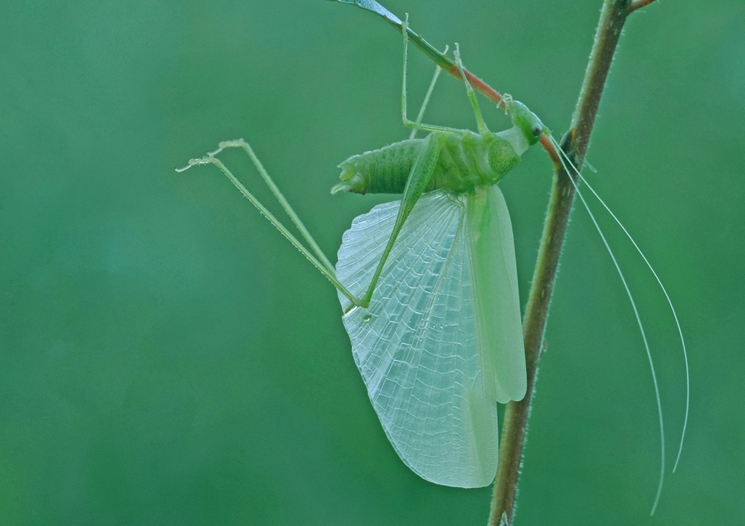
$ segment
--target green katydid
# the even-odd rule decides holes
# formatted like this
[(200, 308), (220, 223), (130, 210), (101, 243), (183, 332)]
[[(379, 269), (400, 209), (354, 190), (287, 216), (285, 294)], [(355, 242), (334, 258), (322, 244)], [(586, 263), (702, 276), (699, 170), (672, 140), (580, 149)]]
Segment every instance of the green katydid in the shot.
[[(406, 73), (409, 26), (385, 11), (387, 21), (400, 23), (404, 47), (402, 118), (406, 127), (430, 132), (425, 139), (411, 139), (353, 157), (342, 163), (341, 181), (331, 192), (376, 193), (403, 193), (402, 200), (377, 206), (355, 220), (343, 238), (334, 269), (269, 176), (248, 143), (242, 140), (222, 142), (219, 149), (203, 158), (190, 161), (189, 165), (213, 163), (219, 167), (241, 192), (337, 288), (344, 313), (343, 322), (351, 340), (354, 357), (387, 436), (403, 461), (422, 478), (439, 484), (462, 487), (483, 487), (494, 479), (498, 455), (496, 403), (522, 399), (527, 388), (512, 230), (507, 208), (497, 183), (520, 159), (529, 146), (547, 140), (562, 154), (542, 122), (523, 104), (505, 95), (501, 104), (513, 122), (513, 128), (496, 134), (488, 130), (456, 46), (455, 61), (477, 120), (478, 133), (409, 121), (406, 110)], [(308, 244), (308, 249), (261, 204), (215, 155), (227, 147), (243, 147)], [(569, 173), (583, 178), (566, 157), (558, 157)]]
[[(342, 163), (341, 182), (331, 190), (359, 193), (404, 193), (401, 201), (383, 204), (356, 219), (344, 238), (334, 270), (282, 196), (280, 200), (314, 251), (310, 252), (244, 188), (215, 155), (193, 161), (189, 164), (215, 163), (270, 221), (337, 287), (344, 312), (344, 323), (351, 340), (354, 356), (387, 435), (404, 462), (425, 479), (439, 484), (462, 487), (483, 487), (494, 479), (498, 454), (497, 403), (523, 399), (527, 384), (512, 228), (504, 199), (496, 184), (519, 160), (521, 154), (547, 130), (536, 116), (521, 103), (505, 97), (505, 104), (515, 126), (499, 134), (488, 131), (470, 83), (465, 83), (480, 133), (412, 122), (406, 115), (406, 64), (408, 36), (404, 30), (404, 73), (401, 115), (406, 126), (431, 132), (425, 139), (411, 139), (353, 157)], [(220, 147), (244, 147), (274, 192), (281, 196), (248, 144), (243, 140), (223, 142)], [(462, 72), (462, 64), (456, 47), (456, 61)]]

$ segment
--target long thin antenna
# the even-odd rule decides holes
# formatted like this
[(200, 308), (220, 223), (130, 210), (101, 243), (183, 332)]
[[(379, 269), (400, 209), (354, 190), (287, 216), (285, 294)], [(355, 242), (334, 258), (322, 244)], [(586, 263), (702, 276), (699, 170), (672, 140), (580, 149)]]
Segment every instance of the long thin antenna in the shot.
[[(577, 195), (588, 213), (606, 248), (619, 275), (632, 307), (642, 337), (652, 376), (659, 419), (661, 452), (661, 466), (658, 487), (650, 515), (654, 515), (659, 501), (664, 483), (665, 461), (665, 449), (664, 426), (661, 399), (657, 377), (650, 349), (637, 307), (622, 271), (595, 217), (584, 198), (571, 174), (579, 172), (553, 138), (550, 138), (560, 155), (561, 164), (567, 172), (570, 180), (576, 191)], [(567, 163), (571, 166), (571, 171), (568, 167)]]
[(673, 474), (677, 469), (681, 456), (688, 423), (690, 402), (690, 383), (689, 366), (687, 350), (680, 323), (677, 314), (670, 297), (665, 287), (652, 266), (633, 238), (624, 226), (599, 195), (589, 184), (581, 174), (577, 173), (582, 181), (615, 221), (627, 236), (642, 258), (655, 278), (663, 293), (664, 294), (670, 308), (676, 324), (683, 351), (685, 365), (686, 385), (686, 402), (684, 422), (678, 451), (673, 470)]
[(654, 277), (661, 289), (667, 301), (676, 324), (682, 348), (684, 359), (686, 382), (686, 401), (684, 421), (677, 456), (672, 472), (676, 472), (682, 453), (684, 441), (686, 434), (690, 408), (690, 380), (689, 363), (687, 349), (680, 322), (676, 311), (672, 301), (664, 285), (651, 264), (634, 239), (622, 223), (605, 202), (576, 168), (572, 165), (573, 170), (580, 179), (592, 193), (598, 201), (605, 209), (626, 235), (645, 263)]

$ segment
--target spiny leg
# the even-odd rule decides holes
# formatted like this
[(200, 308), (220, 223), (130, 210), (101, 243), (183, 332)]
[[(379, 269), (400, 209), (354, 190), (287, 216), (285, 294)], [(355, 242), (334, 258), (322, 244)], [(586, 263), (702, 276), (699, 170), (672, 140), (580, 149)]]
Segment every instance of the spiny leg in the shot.
[(489, 131), (483, 118), (477, 99), (476, 94), (466, 76), (462, 62), (458, 44), (456, 43), (454, 53), (455, 61), (465, 85), (468, 97), (472, 106), (477, 123), (478, 130), (481, 135), (483, 135), (490, 132)]
[(369, 306), (371, 298), (385, 263), (402, 228), (411, 211), (429, 183), (440, 154), (440, 143), (436, 134), (431, 134), (422, 142), (420, 151), (409, 175), (393, 230), (365, 295), (360, 302), (365, 309)]
[(405, 20), (402, 24), (403, 44), (403, 77), (402, 100), (402, 121), (405, 126), (417, 130), (423, 130), (433, 132), (439, 132), (447, 134), (462, 136), (469, 132), (454, 128), (420, 123), (409, 120), (407, 116), (407, 61), (408, 39), (408, 13)]
[(207, 154), (212, 158), (226, 148), (241, 148), (245, 151), (265, 182), (306, 241), (307, 241), (318, 258), (329, 270), (333, 271), (333, 267), (314, 239), (276, 185), (251, 147), (243, 138), (235, 140), (223, 141), (219, 144), (218, 150)]
[[(430, 98), (440, 74), (443, 70), (439, 66), (435, 66), (435, 71), (432, 79), (427, 91), (421, 107), (417, 117), (416, 123), (419, 124), (421, 123), (427, 106), (429, 102)], [(415, 128), (413, 128), (409, 136), (409, 139), (414, 139), (418, 130)], [(446, 46), (442, 54), (447, 54), (449, 48), (450, 47)]]
[[(259, 211), (262, 215), (268, 219), (277, 230), (297, 249), (355, 306), (360, 306), (361, 302), (336, 278), (335, 270), (324, 256), (325, 262), (322, 262), (310, 251), (250, 192), (243, 185), (222, 162), (214, 156), (225, 148), (230, 147), (248, 147), (249, 156), (256, 160), (257, 169), (264, 174), (269, 177), (258, 159), (245, 141), (240, 139), (233, 141), (224, 141), (216, 151), (208, 153), (205, 157), (190, 160), (187, 166), (175, 171), (182, 172), (193, 166), (209, 164), (215, 164), (234, 185)], [(318, 255), (323, 256), (319, 248), (315, 245)], [(299, 228), (301, 224), (295, 223)]]

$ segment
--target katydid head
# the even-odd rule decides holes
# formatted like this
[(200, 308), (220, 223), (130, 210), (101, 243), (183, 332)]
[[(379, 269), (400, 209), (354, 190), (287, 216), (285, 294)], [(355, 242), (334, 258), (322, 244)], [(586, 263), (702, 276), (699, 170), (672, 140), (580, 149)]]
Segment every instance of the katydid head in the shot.
[(550, 136), (550, 131), (532, 111), (524, 104), (506, 95), (503, 100), (505, 111), (509, 114), (514, 125), (519, 131), (528, 144), (532, 146), (538, 142), (543, 134)]

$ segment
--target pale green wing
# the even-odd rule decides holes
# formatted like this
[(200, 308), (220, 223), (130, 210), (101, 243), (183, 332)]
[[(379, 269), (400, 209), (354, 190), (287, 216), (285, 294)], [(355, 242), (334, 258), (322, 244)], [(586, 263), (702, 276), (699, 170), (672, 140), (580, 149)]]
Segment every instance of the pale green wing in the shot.
[[(414, 471), (425, 479), (439, 484), (462, 487), (483, 487), (494, 479), (498, 454), (497, 391), (494, 358), (501, 350), (484, 347), (492, 336), (484, 337), (479, 329), (483, 313), (476, 300), (469, 217), (466, 212), (467, 198), (433, 192), (422, 196), (407, 221), (383, 271), (369, 309), (355, 308), (342, 318), (352, 343), (354, 357), (367, 387), (370, 398), (386, 433), (400, 457)], [(378, 205), (367, 214), (358, 217), (344, 236), (337, 265), (337, 277), (355, 294), (364, 293), (392, 229), (400, 202)], [(345, 311), (350, 307), (348, 300), (341, 295), (340, 300)]]
[(497, 185), (490, 188), (480, 188), (467, 198), (467, 208), (469, 243), (471, 250), (477, 312), (477, 328), (482, 345), (491, 352), (491, 359), (484, 359), (485, 374), (492, 362), (497, 380), (496, 389), (498, 401), (504, 403), (510, 400), (522, 400), (527, 390), (527, 377), (512, 226), (504, 198)]

